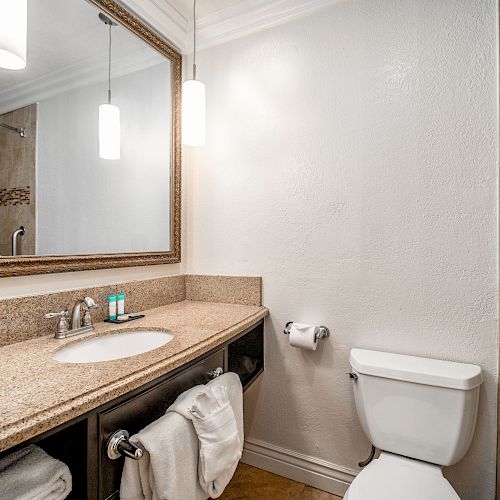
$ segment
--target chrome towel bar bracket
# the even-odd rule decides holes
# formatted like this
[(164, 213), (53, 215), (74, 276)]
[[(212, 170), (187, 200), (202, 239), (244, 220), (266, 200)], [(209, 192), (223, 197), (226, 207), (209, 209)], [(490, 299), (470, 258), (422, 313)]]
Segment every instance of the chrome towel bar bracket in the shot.
[(219, 367), (210, 372), (209, 373), (210, 378), (214, 379), (219, 377), (220, 376), (224, 373), (224, 371), (222, 367)]
[[(328, 338), (330, 335), (330, 330), (325, 326), (319, 326), (315, 327), (315, 336), (316, 340)], [(287, 322), (284, 330), (283, 333), (287, 335), (290, 334), (291, 327), (293, 323), (293, 321), (288, 321), (290, 322)]]
[(129, 433), (125, 430), (118, 430), (111, 435), (107, 443), (107, 455), (112, 460), (118, 459), (121, 455), (137, 460), (141, 459), (143, 455), (143, 450), (129, 441)]

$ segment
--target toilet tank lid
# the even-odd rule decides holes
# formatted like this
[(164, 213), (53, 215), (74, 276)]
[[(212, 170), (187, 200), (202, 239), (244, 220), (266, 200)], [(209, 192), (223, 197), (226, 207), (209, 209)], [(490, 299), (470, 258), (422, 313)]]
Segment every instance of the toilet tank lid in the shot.
[(358, 373), (403, 381), (463, 390), (469, 390), (479, 386), (482, 382), (481, 368), (475, 365), (427, 358), (360, 349), (351, 349), (350, 356), (350, 364)]

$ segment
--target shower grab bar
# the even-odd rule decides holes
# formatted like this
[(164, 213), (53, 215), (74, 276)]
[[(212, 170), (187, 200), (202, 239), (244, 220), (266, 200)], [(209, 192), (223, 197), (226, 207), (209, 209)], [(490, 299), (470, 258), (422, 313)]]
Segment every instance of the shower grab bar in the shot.
[(26, 128), (24, 127), (19, 127), (19, 128), (8, 125), (4, 123), (0, 123), (0, 127), (1, 127), (14, 131), (20, 135), (20, 137), (25, 138), (26, 136)]
[(24, 226), (21, 226), (13, 232), (11, 244), (12, 256), (18, 256), (18, 245), (19, 241), (18, 241), (20, 236), (24, 236), (25, 232), (25, 230)]

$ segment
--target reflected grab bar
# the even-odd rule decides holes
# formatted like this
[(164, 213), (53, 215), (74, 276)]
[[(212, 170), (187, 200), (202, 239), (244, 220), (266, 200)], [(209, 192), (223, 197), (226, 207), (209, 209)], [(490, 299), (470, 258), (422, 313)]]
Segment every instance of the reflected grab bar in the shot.
[(15, 127), (8, 125), (4, 123), (0, 123), (0, 127), (2, 127), (6, 129), (14, 131), (19, 134), (21, 138), (25, 138), (26, 136), (26, 128), (24, 127)]
[(25, 230), (24, 226), (20, 226), (18, 229), (13, 232), (12, 237), (12, 249), (11, 247), (12, 252), (12, 256), (18, 256), (18, 240), (20, 236), (24, 236), (25, 232)]

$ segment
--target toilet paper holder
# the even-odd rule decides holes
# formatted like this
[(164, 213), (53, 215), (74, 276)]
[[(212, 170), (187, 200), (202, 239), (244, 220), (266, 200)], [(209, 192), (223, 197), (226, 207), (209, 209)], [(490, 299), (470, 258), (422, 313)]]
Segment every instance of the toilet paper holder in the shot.
[[(315, 336), (316, 340), (328, 338), (330, 335), (330, 330), (325, 326), (316, 326), (315, 329)], [(290, 330), (293, 323), (293, 321), (288, 321), (290, 322), (287, 322), (284, 330), (283, 333), (287, 335), (290, 334)]]

